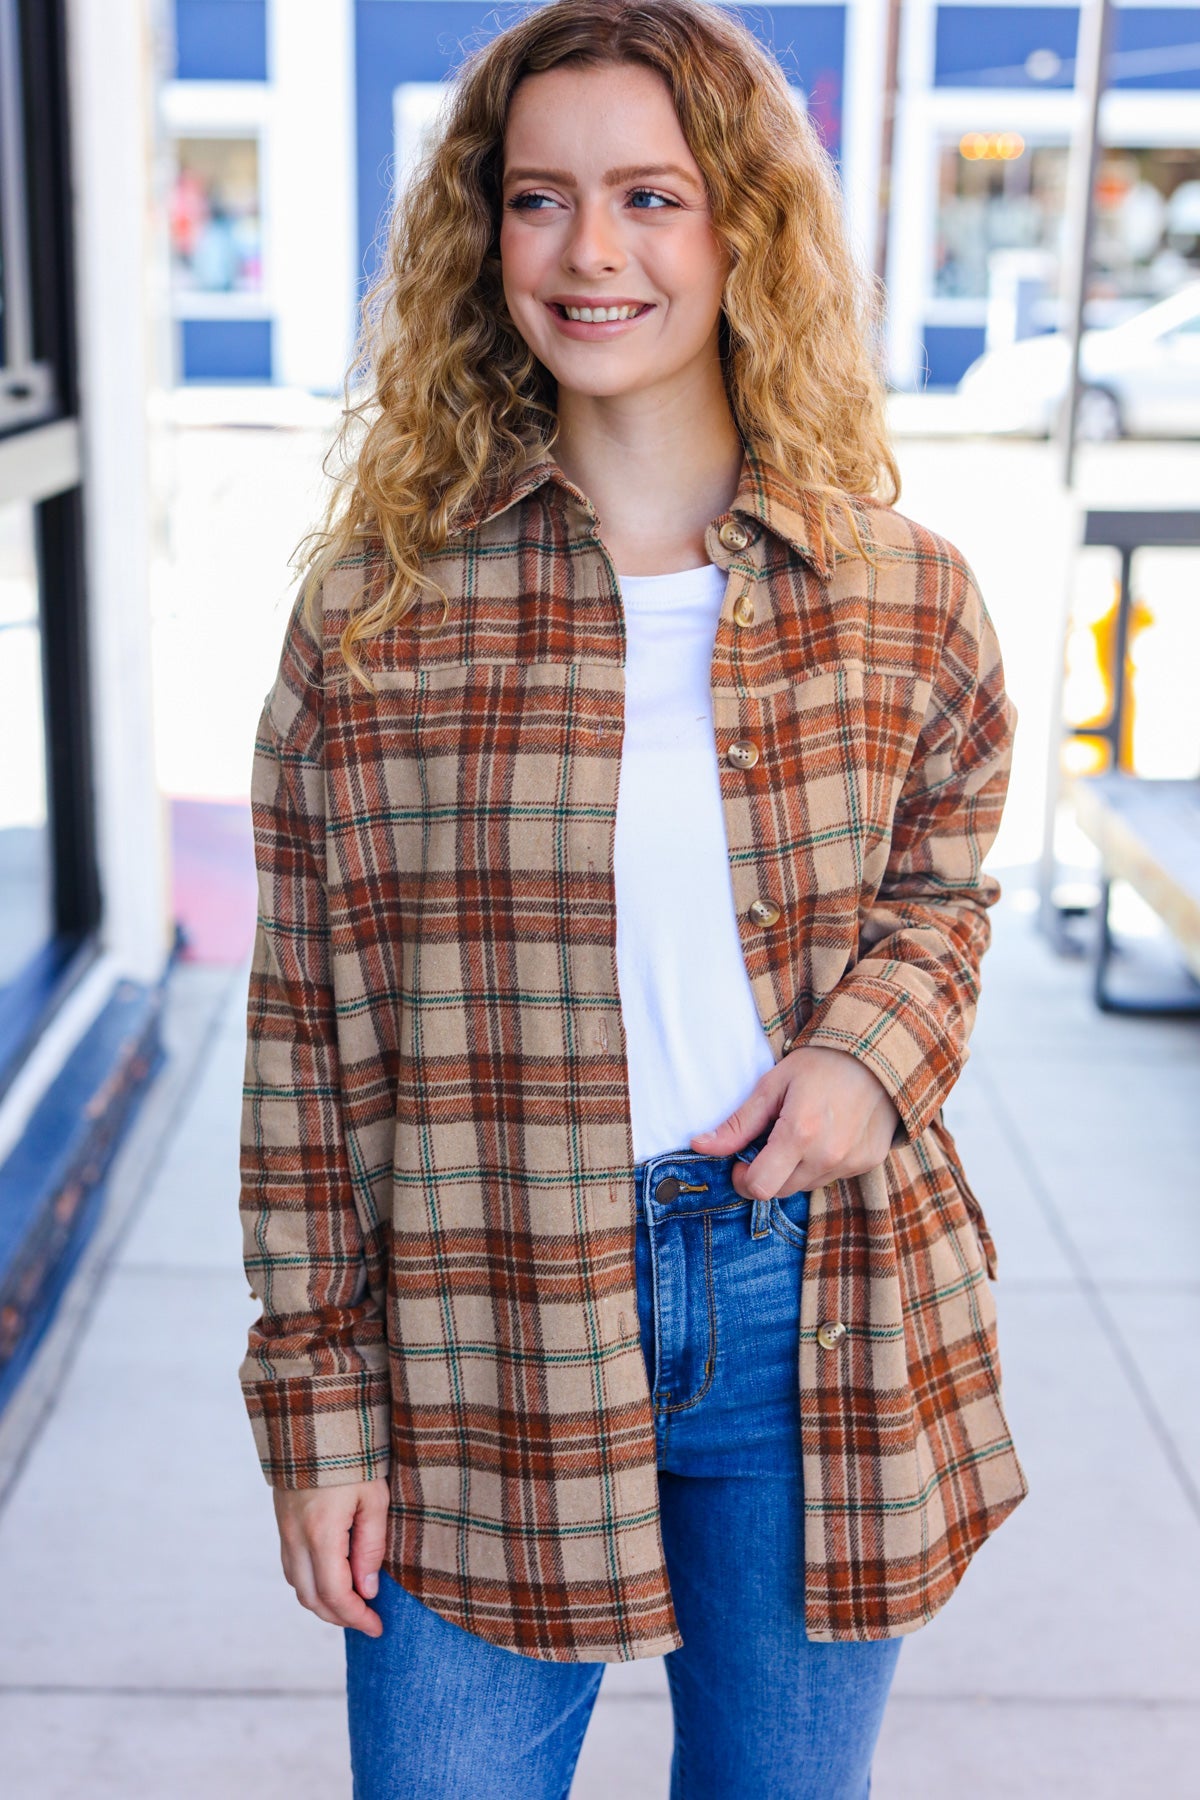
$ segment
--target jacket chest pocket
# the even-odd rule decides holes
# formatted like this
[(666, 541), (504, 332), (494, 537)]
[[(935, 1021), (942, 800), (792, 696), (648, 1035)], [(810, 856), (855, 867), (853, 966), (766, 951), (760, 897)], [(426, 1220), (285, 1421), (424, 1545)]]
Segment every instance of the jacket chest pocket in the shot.
[(886, 871), (894, 810), (921, 720), (915, 681), (849, 661), (794, 680), (716, 696), (715, 709), (735, 903), (740, 918), (754, 922), (753, 902), (760, 896), (780, 909), (775, 925), (746, 932), (745, 947), (750, 978), (770, 974), (793, 1024), (802, 1024), (814, 1000), (832, 991), (858, 956), (860, 922), (875, 898)]
[[(862, 890), (878, 883), (888, 834), (891, 790), (885, 765), (892, 739), (887, 677), (879, 678), (860, 664), (851, 663), (812, 673), (802, 680), (718, 697), (715, 710), (736, 888), (739, 865), (750, 862), (744, 887), (768, 881), (778, 890), (772, 897), (785, 909), (798, 910), (803, 924), (856, 922)], [(755, 760), (748, 767), (746, 744)]]
[(549, 903), (561, 918), (564, 876), (603, 868), (610, 811), (615, 805), (621, 738), (620, 666), (478, 660), (376, 672), (376, 696), (356, 709), (354, 735), (359, 782), (366, 783), (366, 765), (375, 764), (401, 878), (458, 907), (462, 929), (470, 930), (469, 913), (501, 908), (515, 928), (540, 916)]

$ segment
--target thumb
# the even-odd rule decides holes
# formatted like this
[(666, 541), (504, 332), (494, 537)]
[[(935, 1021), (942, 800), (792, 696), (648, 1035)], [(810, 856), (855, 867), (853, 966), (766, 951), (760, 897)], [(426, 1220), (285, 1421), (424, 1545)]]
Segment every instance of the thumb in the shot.
[(726, 1155), (744, 1147), (774, 1119), (778, 1110), (777, 1104), (768, 1087), (760, 1083), (740, 1106), (723, 1121), (713, 1128), (694, 1134), (690, 1140), (691, 1147), (703, 1153)]
[(371, 1488), (360, 1499), (352, 1525), (349, 1558), (354, 1587), (363, 1598), (372, 1600), (378, 1592), (378, 1573), (385, 1552), (388, 1511), (388, 1490), (381, 1487), (378, 1494)]

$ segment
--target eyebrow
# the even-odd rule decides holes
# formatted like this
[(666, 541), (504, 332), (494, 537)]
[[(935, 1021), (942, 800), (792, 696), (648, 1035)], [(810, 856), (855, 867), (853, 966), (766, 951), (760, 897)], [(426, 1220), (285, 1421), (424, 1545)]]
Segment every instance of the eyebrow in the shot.
[[(616, 186), (631, 180), (644, 177), (676, 176), (694, 188), (698, 185), (694, 176), (680, 166), (671, 164), (635, 165), (609, 169), (602, 178), (604, 186)], [(542, 180), (568, 187), (575, 185), (575, 179), (569, 171), (548, 169), (517, 168), (505, 171), (504, 183), (522, 180)]]

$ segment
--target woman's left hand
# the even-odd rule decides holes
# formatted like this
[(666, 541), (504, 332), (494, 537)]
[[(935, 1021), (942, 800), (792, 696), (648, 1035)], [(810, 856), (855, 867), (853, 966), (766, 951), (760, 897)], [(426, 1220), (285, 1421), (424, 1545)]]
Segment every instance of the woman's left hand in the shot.
[(850, 1053), (823, 1047), (801, 1047), (789, 1053), (761, 1078), (743, 1104), (716, 1128), (691, 1137), (690, 1148), (704, 1155), (725, 1156), (743, 1148), (774, 1119), (770, 1137), (751, 1163), (733, 1164), (733, 1186), (748, 1199), (769, 1199), (863, 1173), (880, 1165), (889, 1152), (900, 1115), (877, 1076)]

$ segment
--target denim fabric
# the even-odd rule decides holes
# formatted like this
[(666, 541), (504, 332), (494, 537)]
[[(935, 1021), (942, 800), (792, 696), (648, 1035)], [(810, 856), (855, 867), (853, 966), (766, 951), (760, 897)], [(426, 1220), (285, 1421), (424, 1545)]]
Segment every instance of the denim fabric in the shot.
[[(683, 1646), (664, 1657), (674, 1716), (671, 1800), (867, 1800), (870, 1764), (902, 1639), (811, 1644), (803, 1628), (803, 1517), (798, 1394), (799, 1300), (808, 1194), (803, 1190), (765, 1202), (747, 1202), (732, 1185), (733, 1159), (677, 1150), (637, 1163), (637, 1284), (641, 1332), (655, 1414), (663, 1545)], [(604, 1664), (552, 1662), (514, 1654), (440, 1617), (381, 1572), (377, 1607), (385, 1623), (380, 1639), (345, 1632), (354, 1800), (564, 1800), (603, 1675)], [(735, 1157), (749, 1163), (767, 1139), (765, 1131)]]

